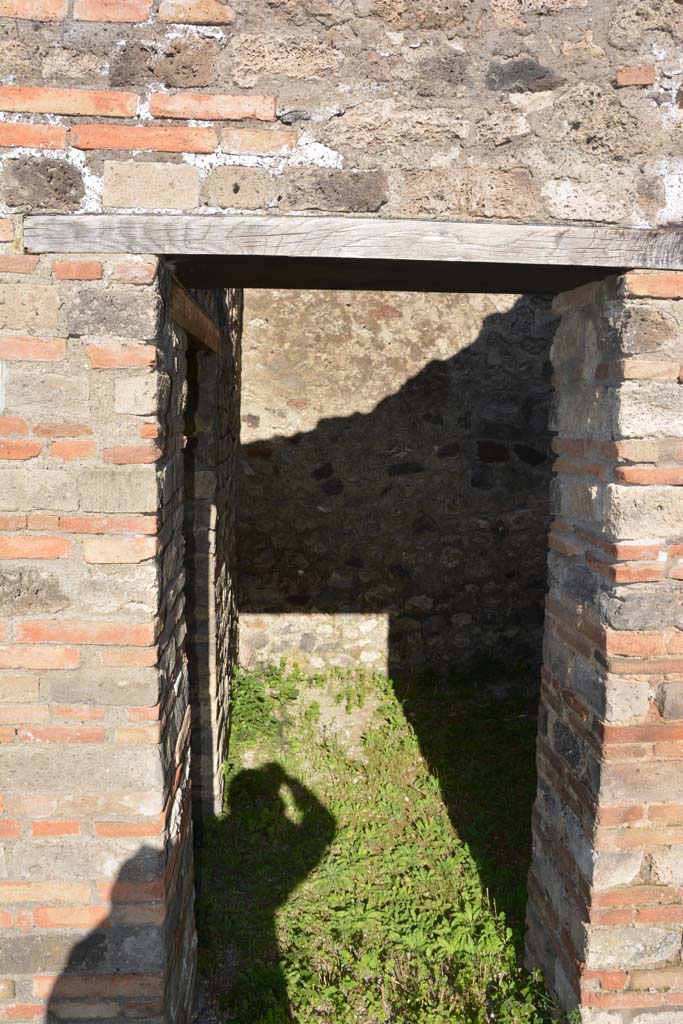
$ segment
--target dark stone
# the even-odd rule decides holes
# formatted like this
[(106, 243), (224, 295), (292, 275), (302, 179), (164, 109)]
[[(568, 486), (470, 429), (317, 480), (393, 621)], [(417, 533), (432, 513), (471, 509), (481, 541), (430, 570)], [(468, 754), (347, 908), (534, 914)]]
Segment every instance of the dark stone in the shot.
[(148, 43), (129, 41), (115, 51), (110, 68), (110, 83), (115, 86), (148, 85), (150, 80), (158, 80), (168, 87), (182, 88), (207, 86), (215, 82), (215, 72), (219, 51), (218, 40), (207, 38), (203, 39), (177, 39), (160, 54)]
[(299, 644), (299, 650), (306, 652), (310, 652), (314, 650), (316, 645), (316, 637), (314, 633), (306, 633), (301, 636)]
[(456, 456), (460, 453), (461, 450), (459, 442), (451, 442), (440, 446), (437, 450), (436, 454), (438, 458), (448, 458)]
[(328, 495), (336, 495), (342, 493), (344, 486), (341, 480), (336, 477), (331, 477), (330, 479), (324, 482), (321, 486), (321, 490)]
[(219, 40), (208, 38), (200, 39), (178, 39), (155, 61), (155, 72), (158, 79), (167, 86), (177, 88), (189, 88), (215, 84), (217, 62), (220, 52)]
[(478, 456), (483, 463), (501, 463), (509, 461), (509, 449), (503, 445), (492, 441), (480, 441), (477, 446)]
[(10, 207), (29, 207), (34, 210), (66, 211), (77, 209), (85, 193), (82, 177), (79, 170), (63, 160), (48, 158), (44, 159), (22, 156), (15, 160), (9, 160), (5, 163), (1, 181), (0, 192), (3, 201)]
[(463, 84), (467, 67), (467, 61), (464, 55), (449, 51), (425, 58), (419, 66), (419, 79), (417, 87), (418, 94), (428, 96), (442, 93), (450, 90), (459, 85)]
[(421, 627), (422, 634), (427, 637), (438, 635), (446, 630), (449, 625), (448, 618), (440, 614), (430, 616), (424, 620)]
[(311, 119), (311, 114), (306, 111), (296, 109), (279, 114), (279, 120), (286, 125), (292, 125), (302, 121), (307, 121)]
[(547, 453), (539, 450), (528, 445), (520, 444), (516, 444), (513, 449), (518, 458), (525, 463), (532, 466), (537, 466), (542, 464), (546, 461), (548, 457)]
[(339, 171), (313, 170), (306, 173), (297, 168), (295, 173), (288, 177), (284, 186), (281, 205), (283, 209), (306, 209), (333, 212), (375, 212), (381, 208), (388, 199), (388, 185), (386, 173), (379, 171)]
[(550, 91), (558, 88), (564, 84), (564, 80), (532, 58), (518, 58), (503, 62), (492, 62), (489, 66), (486, 81), (488, 88), (493, 90), (516, 93)]
[(573, 771), (580, 772), (583, 766), (583, 752), (582, 745), (574, 732), (570, 729), (561, 721), (555, 721), (553, 728), (553, 739), (556, 752), (564, 759)]
[(264, 442), (251, 442), (246, 449), (246, 453), (249, 458), (257, 459), (266, 461), (271, 459), (274, 452), (274, 447)]
[(151, 44), (133, 41), (127, 41), (121, 46), (114, 49), (111, 56), (109, 76), (112, 86), (148, 85), (150, 80), (154, 79), (155, 65), (158, 55)]
[(494, 484), (493, 471), (490, 466), (482, 465), (473, 470), (470, 476), (470, 483), (473, 488), (490, 490)]
[(332, 464), (329, 462), (326, 463), (314, 470), (311, 474), (315, 480), (324, 480), (333, 474), (334, 470)]
[(18, 570), (4, 571), (0, 574), (0, 615), (5, 616), (28, 613), (54, 613), (65, 609), (69, 603), (69, 599), (64, 593), (57, 578), (48, 572), (30, 568)]
[(436, 523), (432, 517), (425, 513), (423, 513), (416, 517), (412, 524), (413, 532), (417, 537), (436, 530)]
[(406, 462), (397, 463), (388, 467), (388, 474), (391, 476), (398, 476), (415, 474), (424, 472), (425, 466), (421, 463), (410, 461), (404, 461)]

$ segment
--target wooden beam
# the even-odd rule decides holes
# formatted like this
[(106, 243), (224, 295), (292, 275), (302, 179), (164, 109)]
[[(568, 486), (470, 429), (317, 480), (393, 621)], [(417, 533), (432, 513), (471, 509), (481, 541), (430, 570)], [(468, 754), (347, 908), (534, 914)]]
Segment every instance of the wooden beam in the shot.
[(214, 323), (189, 294), (178, 282), (174, 281), (171, 288), (170, 299), (170, 311), (171, 319), (186, 331), (190, 338), (202, 347), (216, 353), (220, 353), (222, 349), (222, 343), (220, 331)]
[(533, 225), (485, 222), (465, 223), (446, 221), (291, 216), (103, 214), (99, 215), (35, 215), (25, 219), (24, 240), (29, 252), (134, 253), (287, 257), (465, 262), (683, 270), (683, 228), (645, 229), (593, 226)]

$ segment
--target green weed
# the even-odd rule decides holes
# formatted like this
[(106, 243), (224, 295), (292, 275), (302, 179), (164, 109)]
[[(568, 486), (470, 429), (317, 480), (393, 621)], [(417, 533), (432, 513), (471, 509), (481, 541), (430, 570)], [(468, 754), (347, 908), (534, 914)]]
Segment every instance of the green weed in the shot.
[[(398, 1021), (407, 1024), (542, 1024), (556, 1018), (555, 1008), (539, 980), (518, 966), (519, 927), (511, 928), (482, 883), (475, 847), (489, 857), (488, 874), (495, 879), (498, 865), (487, 845), (481, 812), (470, 811), (467, 828), (474, 841), (466, 844), (453, 826), (447, 802), (461, 803), (475, 768), (453, 742), (469, 705), (482, 705), (468, 725), (491, 740), (490, 711), (457, 680), (445, 714), (444, 693), (422, 687), (419, 702), (404, 689), (402, 699), (418, 720), (445, 734), (437, 743), (433, 735), (427, 760), (393, 686), (384, 676), (344, 673), (310, 677), (282, 665), (257, 673), (239, 670), (233, 684), (230, 760), (226, 766), (226, 807), (224, 815), (203, 831), (201, 896), (198, 902), (201, 965), (224, 1020), (248, 1024), (381, 1024)], [(352, 756), (318, 724), (323, 693), (331, 692), (342, 716), (364, 706), (371, 695), (379, 707), (364, 737), (362, 761)], [(516, 710), (506, 728), (513, 750), (526, 744), (519, 730), (536, 731)], [(429, 768), (441, 742), (453, 767), (446, 782)], [(485, 774), (470, 796), (474, 802), (491, 779)], [(500, 880), (515, 892), (521, 881), (503, 873)], [(309, 702), (297, 700), (303, 690), (321, 691)], [(528, 841), (520, 860), (525, 874)], [(519, 783), (526, 802), (528, 787)]]

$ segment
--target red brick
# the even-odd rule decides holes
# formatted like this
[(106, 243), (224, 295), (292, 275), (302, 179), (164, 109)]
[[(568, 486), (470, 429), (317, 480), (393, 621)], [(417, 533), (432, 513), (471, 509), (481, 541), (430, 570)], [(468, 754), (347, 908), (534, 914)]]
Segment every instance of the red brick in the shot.
[(43, 723), (49, 721), (50, 716), (48, 706), (44, 704), (4, 703), (0, 705), (0, 724), (25, 725)]
[(99, 91), (84, 89), (37, 87), (15, 86), (0, 87), (0, 110), (10, 111), (85, 116), (135, 117), (137, 110), (137, 95), (131, 92)]
[(20, 417), (12, 416), (0, 416), (0, 435), (27, 435), (29, 431), (29, 426), (26, 420)]
[(0, 928), (8, 929), (13, 927), (13, 918), (12, 914), (6, 911), (0, 911)]
[(659, 905), (661, 906), (642, 907), (636, 908), (635, 915), (636, 923), (683, 923), (683, 905)]
[(52, 712), (55, 717), (70, 720), (75, 720), (83, 722), (101, 721), (104, 717), (104, 712), (102, 708), (89, 705), (79, 704), (81, 705), (53, 705)]
[(633, 271), (626, 274), (623, 278), (626, 295), (630, 297), (634, 297), (674, 299), (683, 298), (683, 272), (665, 271), (650, 272), (644, 271)]
[(104, 837), (153, 837), (159, 835), (165, 828), (165, 815), (161, 815), (151, 820), (134, 822), (116, 821), (105, 821), (95, 822), (95, 834)]
[(118, 263), (114, 268), (112, 272), (112, 280), (119, 283), (134, 285), (150, 285), (155, 279), (158, 266), (157, 262), (150, 262), (130, 260)]
[(71, 553), (71, 542), (65, 538), (57, 537), (17, 536), (0, 536), (0, 559), (56, 559), (66, 557)]
[(14, 222), (8, 218), (0, 218), (0, 242), (12, 242), (14, 238)]
[(94, 441), (82, 440), (59, 440), (53, 442), (50, 446), (49, 452), (52, 457), (67, 461), (86, 459), (90, 458), (93, 454), (96, 446)]
[(164, 117), (180, 119), (215, 120), (234, 120), (253, 119), (267, 121), (276, 121), (276, 100), (274, 96), (241, 96), (183, 92), (174, 94), (162, 93), (152, 93), (150, 100), (150, 112), (155, 117)]
[(128, 883), (124, 882), (108, 883), (99, 883), (96, 888), (101, 899), (114, 904), (134, 902), (144, 902), (162, 899), (165, 893), (164, 884), (161, 880), (144, 883)]
[(154, 366), (156, 361), (156, 348), (151, 345), (134, 344), (126, 345), (112, 342), (109, 343), (85, 344), (85, 351), (92, 367), (96, 369), (116, 369), (121, 368)]
[(215, 151), (217, 144), (216, 132), (211, 128), (165, 127), (141, 126), (120, 126), (89, 124), (82, 124), (73, 127), (71, 135), (73, 147), (84, 149), (121, 150), (142, 151), (211, 153)]
[(608, 630), (605, 633), (604, 646), (607, 653), (633, 657), (651, 657), (660, 655), (664, 653), (664, 639), (661, 634), (651, 633), (619, 632)]
[(616, 83), (618, 87), (637, 86), (646, 86), (654, 84), (655, 80), (655, 68), (652, 64), (645, 66), (622, 66), (616, 69)]
[(40, 882), (0, 881), (0, 904), (30, 903), (35, 902), (58, 903), (76, 903), (87, 901), (90, 895), (90, 885), (81, 883), (57, 882)]
[(296, 146), (297, 134), (295, 130), (285, 129), (224, 129), (222, 133), (223, 151), (234, 154), (250, 153), (279, 155), (289, 153)]
[(127, 718), (129, 722), (159, 721), (161, 716), (161, 709), (159, 704), (152, 707), (135, 707), (127, 709)]
[(136, 745), (159, 744), (161, 737), (160, 723), (157, 723), (149, 726), (138, 726), (134, 728), (120, 728), (115, 730), (114, 738), (116, 743), (120, 743), (126, 745)]
[(59, 517), (56, 515), (44, 513), (30, 513), (27, 517), (27, 527), (29, 531), (49, 532), (53, 532), (58, 529)]
[(103, 264), (97, 260), (55, 260), (52, 264), (52, 269), (55, 276), (58, 280), (98, 280), (102, 278), (103, 274)]
[(151, 440), (157, 439), (161, 435), (161, 430), (158, 423), (143, 423), (139, 428), (139, 434), (142, 439)]
[(152, 667), (156, 665), (158, 660), (158, 652), (156, 647), (136, 650), (123, 647), (118, 649), (106, 650), (101, 653), (101, 661), (104, 666), (113, 667)]
[(157, 447), (147, 445), (143, 446), (130, 445), (126, 446), (118, 446), (104, 450), (103, 457), (106, 463), (125, 465), (134, 464), (148, 464), (156, 462), (160, 458), (162, 453)]
[(106, 996), (123, 998), (133, 996), (161, 996), (164, 991), (164, 978), (163, 974), (151, 975), (136, 974), (132, 975), (123, 974), (105, 975), (90, 974), (84, 975), (65, 974), (60, 976), (36, 976), (33, 981), (33, 996), (40, 998), (48, 998), (54, 995), (61, 998), (70, 997), (93, 997)]
[(615, 991), (620, 991), (624, 989), (629, 979), (629, 975), (623, 971), (602, 971), (584, 970), (582, 977), (582, 981), (597, 982), (602, 990)]
[(60, 529), (66, 532), (88, 534), (135, 534), (156, 535), (158, 531), (158, 521), (155, 516), (114, 515), (110, 516), (60, 516)]
[(619, 466), (615, 469), (615, 479), (619, 482), (623, 483), (648, 485), (652, 484), (679, 485), (683, 484), (683, 467), (647, 467)]
[(80, 834), (80, 823), (77, 821), (34, 821), (32, 824), (32, 834), (36, 837), (57, 837), (67, 835), (76, 835)]
[(11, 840), (19, 838), (21, 836), (22, 830), (21, 821), (14, 819), (8, 819), (0, 818), (0, 840)]
[(53, 361), (61, 359), (66, 355), (66, 339), (3, 335), (0, 339), (0, 360), (32, 361)]
[(9, 645), (0, 647), (0, 668), (39, 670), (49, 670), (72, 669), (78, 667), (81, 659), (77, 648), (58, 646), (31, 646)]
[(17, 1021), (34, 1020), (43, 1017), (45, 1010), (44, 1004), (15, 1003), (9, 1006), (0, 1007), (0, 1020)]
[(113, 22), (142, 22), (148, 20), (152, 0), (75, 0), (73, 17), (78, 20)]
[(16, 737), (16, 731), (14, 728), (10, 728), (0, 727), (0, 743), (12, 743)]
[(105, 731), (103, 726), (66, 726), (51, 725), (47, 726), (41, 726), (21, 727), (17, 729), (18, 738), (25, 742), (87, 743), (103, 743), (105, 738)]
[(664, 567), (658, 563), (654, 563), (647, 565), (638, 565), (612, 564), (596, 557), (589, 552), (586, 556), (587, 563), (596, 571), (612, 582), (622, 583), (641, 582), (652, 582), (662, 580), (664, 576)]
[(0, 148), (26, 147), (53, 150), (66, 149), (66, 128), (36, 124), (28, 124), (13, 122), (0, 122)]
[(19, 514), (0, 514), (0, 531), (18, 531), (25, 530), (27, 521), (26, 516)]
[(26, 460), (34, 458), (38, 456), (42, 449), (42, 443), (38, 441), (22, 440), (0, 440), (0, 460)]
[(590, 1007), (602, 1009), (645, 1009), (664, 1005), (665, 998), (663, 993), (629, 992), (614, 993), (586, 992), (583, 997), (586, 1007)]
[(648, 808), (648, 818), (652, 821), (661, 824), (683, 824), (683, 804), (679, 803), (667, 803), (665, 804), (650, 804)]
[(67, 13), (68, 0), (0, 0), (0, 17), (14, 17), (39, 21), (47, 21), (60, 20), (66, 17)]
[(108, 915), (107, 908), (92, 906), (74, 906), (72, 907), (37, 907), (34, 912), (34, 918), (36, 926), (42, 928), (93, 928), (106, 926)]
[(105, 645), (125, 645), (146, 647), (154, 643), (155, 633), (153, 623), (131, 624), (123, 622), (93, 622), (54, 619), (50, 620), (28, 620), (16, 624), (15, 631), (18, 640), (27, 643), (61, 643)]
[(90, 436), (92, 433), (92, 429), (88, 424), (50, 423), (42, 423), (34, 427), (34, 434), (43, 437), (55, 437), (60, 438), (67, 437)]
[(0, 273), (29, 274), (34, 272), (38, 265), (40, 257), (36, 256), (13, 253), (0, 253)]
[(83, 540), (83, 555), (85, 562), (93, 564), (129, 564), (138, 563), (155, 557), (158, 551), (158, 542), (156, 536), (148, 537), (101, 537)]

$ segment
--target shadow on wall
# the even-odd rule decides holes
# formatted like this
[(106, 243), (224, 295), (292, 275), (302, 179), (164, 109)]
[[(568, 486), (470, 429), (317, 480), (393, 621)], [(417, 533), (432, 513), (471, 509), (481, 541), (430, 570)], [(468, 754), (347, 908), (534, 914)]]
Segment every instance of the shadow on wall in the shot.
[[(387, 668), (392, 678), (420, 675), (447, 676), (454, 668), (488, 655), (536, 660), (539, 655), (545, 587), (549, 489), (551, 467), (548, 413), (551, 395), (549, 349), (556, 322), (545, 297), (521, 297), (506, 311), (487, 316), (476, 340), (449, 358), (432, 361), (369, 412), (320, 420), (314, 429), (266, 435), (263, 421), (310, 422), (311, 408), (340, 407), (338, 391), (352, 409), (378, 391), (371, 378), (390, 367), (394, 378), (424, 359), (437, 328), (447, 333), (449, 310), (458, 315), (457, 296), (353, 295), (347, 305), (366, 304), (340, 328), (332, 326), (334, 309), (325, 293), (270, 292), (251, 299), (248, 291), (244, 331), (243, 458), (238, 533), (242, 656), (252, 661), (294, 657), (316, 669), (327, 663)], [(404, 308), (415, 298), (441, 305), (441, 323), (415, 321)], [(339, 617), (356, 614), (388, 617), (388, 665), (383, 634)], [(394, 341), (359, 330), (361, 318), (387, 324)], [(281, 336), (264, 324), (270, 299)], [(305, 316), (319, 317), (312, 335), (305, 336)], [(456, 349), (445, 336), (440, 349)], [(299, 295), (311, 297), (301, 312)], [(343, 378), (350, 363), (356, 377)]]
[[(315, 400), (316, 383), (329, 390), (348, 385), (326, 374), (367, 350), (367, 335), (354, 352), (353, 338), (320, 339), (321, 363), (316, 376), (312, 338), (296, 339), (294, 352), (283, 352), (271, 330), (263, 344), (258, 343), (268, 305), (260, 295), (255, 313), (247, 292), (244, 336), (243, 459), (239, 514), (240, 644), (243, 661), (275, 661), (284, 656), (319, 670), (326, 663), (388, 669), (459, 834), (470, 845), (485, 886), (521, 935), (526, 899), (531, 807), (535, 792), (535, 734), (546, 575), (551, 467), (549, 408), (552, 395), (549, 352), (556, 325), (548, 297), (522, 297), (484, 319), (476, 339), (449, 358), (434, 360), (367, 413), (321, 419), (313, 430), (266, 436), (258, 419), (262, 412), (292, 421), (291, 410)], [(420, 336), (402, 337), (400, 310), (406, 296), (369, 296), (368, 315), (389, 318), (396, 345), (383, 355), (401, 372), (401, 346), (413, 340), (413, 361), (419, 358)], [(286, 307), (278, 321), (286, 330), (289, 310), (297, 305), (297, 293), (267, 293)], [(388, 621), (388, 632), (362, 632), (373, 616)], [(290, 327), (305, 332), (310, 302)], [(322, 297), (321, 336), (330, 317), (329, 299)], [(460, 297), (440, 298), (447, 315)], [(500, 779), (506, 779), (507, 801), (500, 800)], [(372, 363), (361, 367), (361, 375), (373, 373)], [(257, 429), (259, 440), (244, 442)]]

